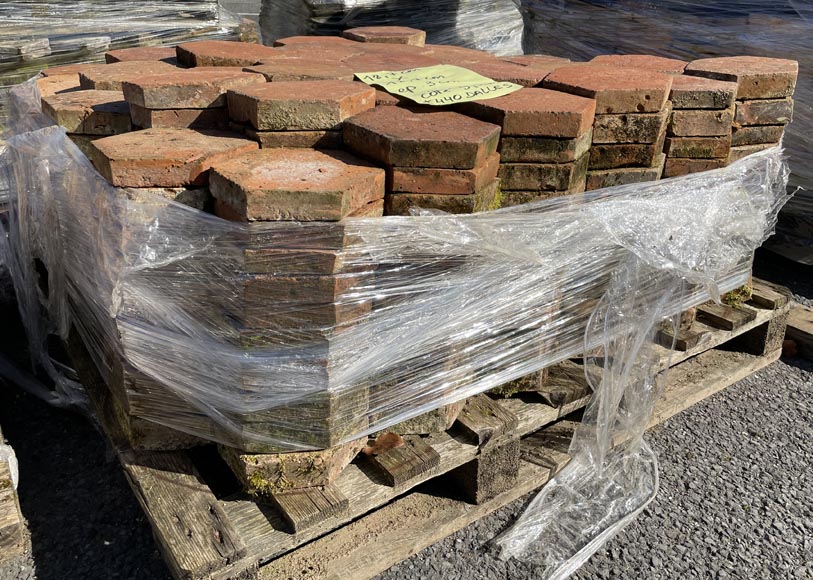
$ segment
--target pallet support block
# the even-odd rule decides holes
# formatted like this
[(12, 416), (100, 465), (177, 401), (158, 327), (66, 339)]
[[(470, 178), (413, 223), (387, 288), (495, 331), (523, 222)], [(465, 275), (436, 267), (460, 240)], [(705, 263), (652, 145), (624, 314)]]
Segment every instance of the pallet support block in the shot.
[(478, 458), (450, 472), (450, 476), (456, 483), (469, 500), (477, 504), (481, 504), (512, 488), (516, 482), (519, 475), (520, 461), (520, 439), (514, 435), (490, 441), (481, 451)]
[(273, 503), (280, 511), (284, 519), (290, 526), (293, 532), (296, 533), (312, 527), (334, 516), (341, 516), (349, 510), (349, 502), (346, 496), (334, 486), (329, 485), (324, 487), (315, 487), (281, 492), (272, 494), (271, 499)]
[(380, 454), (368, 458), (379, 470), (388, 486), (397, 487), (404, 485), (414, 478), (440, 465), (440, 455), (422, 438), (418, 436), (409, 436), (404, 438), (405, 442), (403, 446), (392, 449)]

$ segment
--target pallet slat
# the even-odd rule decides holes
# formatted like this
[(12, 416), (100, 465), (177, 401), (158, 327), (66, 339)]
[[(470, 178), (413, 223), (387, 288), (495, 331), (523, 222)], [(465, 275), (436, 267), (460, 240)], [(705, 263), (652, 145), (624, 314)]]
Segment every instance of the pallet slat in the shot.
[(146, 453), (124, 453), (120, 455), (127, 477), (151, 523), (158, 542), (166, 551), (171, 551), (173, 557), (167, 559), (173, 573), (177, 578), (196, 578), (206, 575), (242, 558), (247, 554), (246, 547), (224, 510), (198, 473), (187, 454), (179, 452), (150, 452)]

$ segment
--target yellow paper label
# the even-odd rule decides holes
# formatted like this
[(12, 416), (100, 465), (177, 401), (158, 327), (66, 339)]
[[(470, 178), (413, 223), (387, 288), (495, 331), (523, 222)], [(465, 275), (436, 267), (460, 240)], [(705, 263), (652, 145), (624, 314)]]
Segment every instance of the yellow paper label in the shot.
[(475, 72), (461, 67), (450, 65), (438, 65), (398, 71), (383, 71), (367, 73), (355, 73), (356, 77), (363, 82), (380, 87), (392, 94), (408, 98), (420, 104), (440, 106), (470, 101), (494, 98), (512, 93), (522, 87), (514, 83), (494, 81)]

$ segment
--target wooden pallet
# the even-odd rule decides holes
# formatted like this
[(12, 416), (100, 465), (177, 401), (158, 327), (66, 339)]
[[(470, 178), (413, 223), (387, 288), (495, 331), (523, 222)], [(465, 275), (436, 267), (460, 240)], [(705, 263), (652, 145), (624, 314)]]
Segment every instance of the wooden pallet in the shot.
[[(573, 424), (561, 420), (585, 405), (589, 397), (582, 370), (568, 360), (555, 371), (550, 397), (531, 395), (497, 401), (482, 394), (472, 398), (451, 430), (418, 440), (391, 460), (356, 458), (330, 487), (297, 492), (297, 496), (271, 502), (258, 501), (239, 491), (239, 484), (211, 446), (182, 452), (134, 452), (121, 444), (102, 389), (88, 388), (136, 496), (151, 523), (157, 543), (175, 578), (287, 578), (292, 577), (367, 578), (496, 508), (541, 485), (569, 460), (566, 453)], [(787, 296), (757, 282), (753, 301), (737, 308), (708, 305), (689, 331), (700, 337), (680, 351), (661, 346), (661, 369), (670, 369), (667, 388), (652, 423), (662, 420), (779, 358), (789, 306)], [(380, 524), (386, 550), (358, 551), (376, 544), (351, 538)], [(389, 515), (421, 501), (432, 503), (429, 521), (406, 510), (393, 520)], [(413, 490), (426, 482), (446, 490), (459, 499), (447, 500)], [(326, 567), (304, 565), (312, 559), (322, 562), (322, 545), (334, 547), (335, 562)], [(400, 529), (398, 542), (391, 535)], [(500, 476), (513, 470), (513, 478)]]
[(796, 303), (793, 303), (789, 315), (786, 338), (794, 341), (798, 355), (808, 359), (813, 360), (813, 308)]
[[(5, 461), (0, 460), (0, 564), (10, 560), (19, 555), (25, 550), (27, 542), (27, 534), (25, 524), (21, 512), (17, 494), (12, 482), (9, 464)], [(4, 440), (0, 430), (0, 445)]]

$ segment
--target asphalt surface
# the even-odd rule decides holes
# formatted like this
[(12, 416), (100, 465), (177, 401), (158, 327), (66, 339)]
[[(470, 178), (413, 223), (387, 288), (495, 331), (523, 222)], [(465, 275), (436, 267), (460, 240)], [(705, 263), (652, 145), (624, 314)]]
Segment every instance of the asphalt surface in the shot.
[[(648, 438), (660, 456), (661, 491), (642, 516), (604, 547), (574, 577), (581, 580), (591, 578), (735, 578), (813, 578), (813, 451), (813, 363), (789, 358), (771, 366), (704, 401), (653, 430)], [(32, 552), (0, 567), (0, 580), (127, 579), (159, 579), (170, 578), (152, 539), (150, 529), (106, 443), (89, 421), (78, 414), (52, 408), (5, 382), (0, 385), (0, 424), (18, 456), (21, 470), (20, 501), (31, 532)], [(539, 570), (527, 562), (496, 560), (490, 540), (509, 525), (531, 496), (504, 508), (379, 575), (380, 580), (537, 578)], [(789, 285), (800, 302), (812, 303), (813, 281), (812, 271), (763, 253), (757, 262), (756, 275)]]

